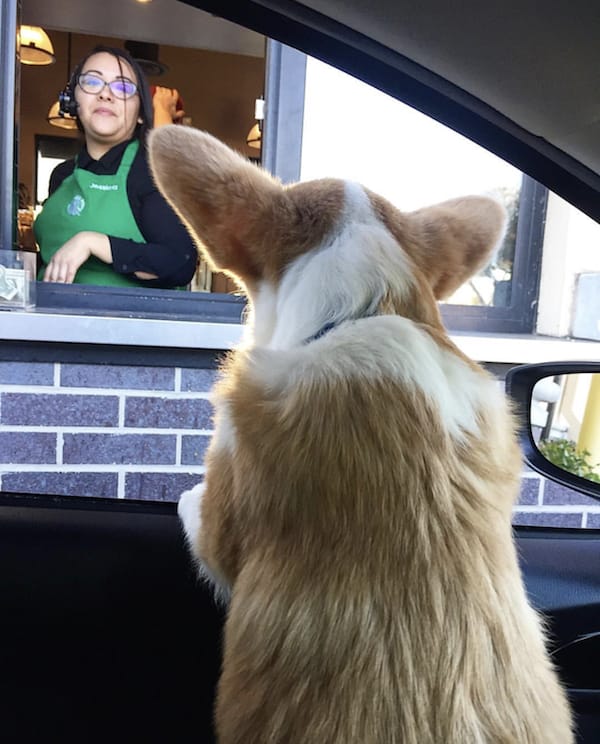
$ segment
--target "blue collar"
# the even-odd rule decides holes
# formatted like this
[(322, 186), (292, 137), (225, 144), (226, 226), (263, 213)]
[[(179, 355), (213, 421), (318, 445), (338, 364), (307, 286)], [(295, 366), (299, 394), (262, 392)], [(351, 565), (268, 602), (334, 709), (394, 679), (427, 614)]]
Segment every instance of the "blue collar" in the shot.
[(302, 344), (307, 344), (317, 340), (324, 336), (338, 325), (338, 323), (330, 322), (320, 328), (318, 332), (304, 340)]

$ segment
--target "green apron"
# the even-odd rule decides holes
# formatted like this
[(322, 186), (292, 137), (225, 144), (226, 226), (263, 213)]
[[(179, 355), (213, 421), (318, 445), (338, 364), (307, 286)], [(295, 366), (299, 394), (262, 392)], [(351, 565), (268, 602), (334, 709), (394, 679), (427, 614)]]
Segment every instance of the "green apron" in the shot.
[[(57, 251), (65, 242), (81, 231), (93, 231), (142, 243), (146, 242), (137, 225), (130, 206), (127, 194), (127, 179), (131, 165), (139, 147), (139, 140), (134, 140), (126, 148), (116, 175), (98, 175), (78, 167), (76, 162), (74, 172), (65, 179), (56, 191), (48, 198), (34, 224), (34, 233), (39, 246), (43, 265), (38, 278), (42, 279), (46, 266)], [(92, 256), (82, 264), (75, 277), (74, 283), (113, 286), (141, 286), (134, 277), (118, 274), (107, 264)]]

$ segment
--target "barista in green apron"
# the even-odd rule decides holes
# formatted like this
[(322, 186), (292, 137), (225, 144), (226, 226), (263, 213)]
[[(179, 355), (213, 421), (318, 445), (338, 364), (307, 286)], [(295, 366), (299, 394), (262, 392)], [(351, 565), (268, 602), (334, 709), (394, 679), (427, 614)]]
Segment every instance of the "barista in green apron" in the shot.
[[(139, 147), (139, 140), (133, 140), (126, 149), (117, 172), (113, 175), (98, 175), (76, 167), (46, 202), (34, 225), (36, 239), (41, 248), (41, 257), (44, 265), (48, 264), (58, 249), (79, 232), (86, 231), (106, 233), (106, 227), (109, 222), (111, 235), (144, 243), (145, 239), (138, 227), (132, 212), (127, 193), (127, 178), (131, 165)], [(135, 278), (116, 273), (110, 265), (91, 255), (76, 272), (74, 283), (114, 286), (141, 286)], [(44, 268), (41, 269), (39, 279), (43, 278)]]
[(155, 104), (139, 64), (123, 49), (99, 46), (91, 50), (76, 66), (67, 85), (59, 95), (59, 106), (61, 114), (76, 117), (78, 127), (85, 136), (85, 147), (76, 160), (66, 161), (55, 168), (50, 179), (50, 195), (34, 226), (43, 266), (39, 278), (50, 282), (139, 287), (184, 288), (193, 279), (197, 263), (197, 251), (187, 230), (154, 184), (144, 149), (147, 133), (152, 126), (154, 115), (175, 110), (175, 95), (159, 96)]

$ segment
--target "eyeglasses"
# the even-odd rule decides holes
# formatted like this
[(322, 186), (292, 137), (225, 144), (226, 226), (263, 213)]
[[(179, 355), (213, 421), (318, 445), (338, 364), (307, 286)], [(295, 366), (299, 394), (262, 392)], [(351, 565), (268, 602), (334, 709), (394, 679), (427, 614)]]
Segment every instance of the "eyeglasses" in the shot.
[(138, 89), (137, 84), (132, 81), (125, 79), (118, 79), (108, 82), (97, 76), (92, 74), (81, 74), (78, 78), (78, 85), (86, 94), (96, 95), (100, 94), (107, 86), (114, 97), (123, 100), (128, 99), (135, 95)]

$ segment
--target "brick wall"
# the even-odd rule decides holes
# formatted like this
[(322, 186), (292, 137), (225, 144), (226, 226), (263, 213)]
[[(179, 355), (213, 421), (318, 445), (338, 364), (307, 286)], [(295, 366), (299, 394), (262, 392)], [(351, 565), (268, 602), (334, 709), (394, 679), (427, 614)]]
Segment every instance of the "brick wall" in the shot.
[[(211, 434), (212, 410), (207, 396), (216, 377), (213, 369), (85, 364), (0, 362), (0, 488), (5, 491), (175, 501), (182, 491), (202, 480), (204, 453)], [(524, 470), (520, 500), (515, 510), (514, 524), (572, 527), (600, 528), (600, 502), (541, 478), (530, 470)]]
[(513, 523), (519, 525), (584, 528), (600, 528), (600, 502), (590, 497), (546, 479), (525, 468), (523, 476), (519, 502), (514, 511)]
[(207, 397), (215, 376), (214, 370), (80, 364), (0, 362), (0, 487), (5, 491), (160, 500), (176, 500), (181, 492), (202, 480), (204, 453), (210, 437), (212, 408)]

